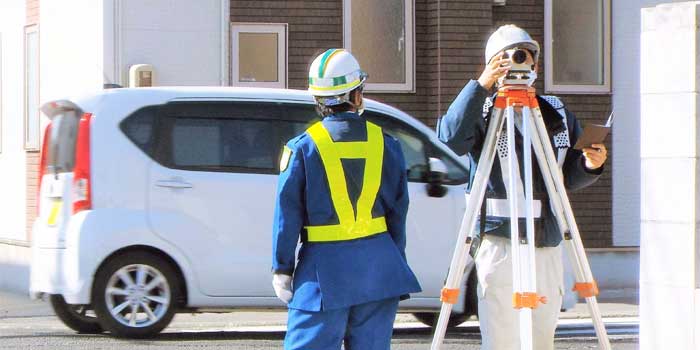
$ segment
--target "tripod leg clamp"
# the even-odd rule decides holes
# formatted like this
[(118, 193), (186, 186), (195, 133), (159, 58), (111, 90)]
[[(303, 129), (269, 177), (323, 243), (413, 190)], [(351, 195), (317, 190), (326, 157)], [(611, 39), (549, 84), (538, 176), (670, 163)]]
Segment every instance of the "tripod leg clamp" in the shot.
[(539, 304), (546, 304), (548, 299), (544, 296), (540, 296), (536, 293), (528, 292), (522, 293), (513, 293), (513, 307), (517, 309), (526, 308), (534, 309), (538, 307)]
[(578, 293), (579, 297), (584, 298), (593, 297), (599, 295), (599, 291), (596, 281), (581, 283), (575, 283), (572, 290)]
[(441, 298), (440, 298), (442, 302), (450, 304), (456, 304), (458, 301), (459, 294), (460, 290), (458, 289), (454, 289), (446, 288), (446, 287), (441, 290)]

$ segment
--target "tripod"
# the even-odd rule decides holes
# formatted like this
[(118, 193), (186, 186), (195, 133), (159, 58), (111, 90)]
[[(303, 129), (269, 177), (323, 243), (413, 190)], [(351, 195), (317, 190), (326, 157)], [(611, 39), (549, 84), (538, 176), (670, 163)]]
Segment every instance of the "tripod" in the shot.
[[(430, 350), (438, 350), (442, 344), (453, 305), (458, 301), (459, 289), (469, 253), (474, 240), (476, 219), (482, 204), (497, 148), (497, 142), (506, 123), (508, 158), (508, 165), (506, 189), (509, 207), (513, 276), (513, 305), (519, 312), (521, 350), (533, 350), (532, 327), (532, 310), (545, 301), (547, 297), (536, 295), (532, 162), (532, 149), (539, 165), (553, 212), (574, 271), (576, 283), (574, 289), (580, 297), (585, 298), (598, 337), (600, 349), (610, 350), (611, 347), (597, 302), (598, 287), (592, 275), (565, 187), (562, 173), (557, 163), (535, 94), (535, 89), (527, 86), (520, 82), (506, 81), (504, 86), (499, 89), (485, 137), (484, 144), (480, 157), (445, 285), (441, 293), (442, 306)], [(515, 133), (516, 125), (520, 130), (523, 139), (524, 199), (526, 232), (519, 232), (518, 217), (518, 167), (515, 149)], [(514, 107), (522, 107), (521, 117), (516, 115)]]

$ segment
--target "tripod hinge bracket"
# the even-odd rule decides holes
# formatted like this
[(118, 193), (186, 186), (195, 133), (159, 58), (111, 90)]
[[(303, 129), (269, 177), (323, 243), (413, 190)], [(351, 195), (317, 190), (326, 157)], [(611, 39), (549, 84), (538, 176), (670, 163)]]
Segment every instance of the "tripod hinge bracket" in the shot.
[(452, 289), (444, 287), (441, 291), (441, 298), (440, 298), (442, 302), (450, 304), (456, 304), (458, 301), (458, 299), (460, 291), (459, 289)]
[(584, 298), (593, 297), (599, 295), (599, 291), (596, 281), (580, 283), (575, 283), (572, 290), (578, 293), (579, 297)]
[(534, 309), (538, 307), (539, 304), (546, 304), (548, 299), (544, 296), (540, 296), (536, 293), (528, 292), (522, 293), (513, 293), (513, 307), (517, 309), (526, 308)]

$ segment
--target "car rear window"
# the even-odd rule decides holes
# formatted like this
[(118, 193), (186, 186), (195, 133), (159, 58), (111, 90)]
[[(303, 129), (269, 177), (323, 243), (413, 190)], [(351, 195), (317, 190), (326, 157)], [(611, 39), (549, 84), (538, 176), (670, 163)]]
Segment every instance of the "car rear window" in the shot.
[(72, 172), (75, 164), (75, 151), (79, 121), (79, 117), (74, 113), (69, 112), (64, 114), (59, 114), (52, 119), (52, 124), (50, 132), (47, 136), (49, 139), (47, 143), (46, 156), (46, 168), (43, 170), (47, 173), (59, 173)]

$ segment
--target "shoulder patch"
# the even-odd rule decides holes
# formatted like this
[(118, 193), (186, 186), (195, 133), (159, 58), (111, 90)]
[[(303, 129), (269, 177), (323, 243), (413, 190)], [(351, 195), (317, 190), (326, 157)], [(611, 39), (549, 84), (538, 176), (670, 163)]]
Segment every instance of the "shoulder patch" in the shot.
[(282, 156), (280, 160), (280, 172), (282, 172), (286, 170), (289, 164), (290, 159), (293, 153), (292, 149), (285, 145), (283, 149)]

